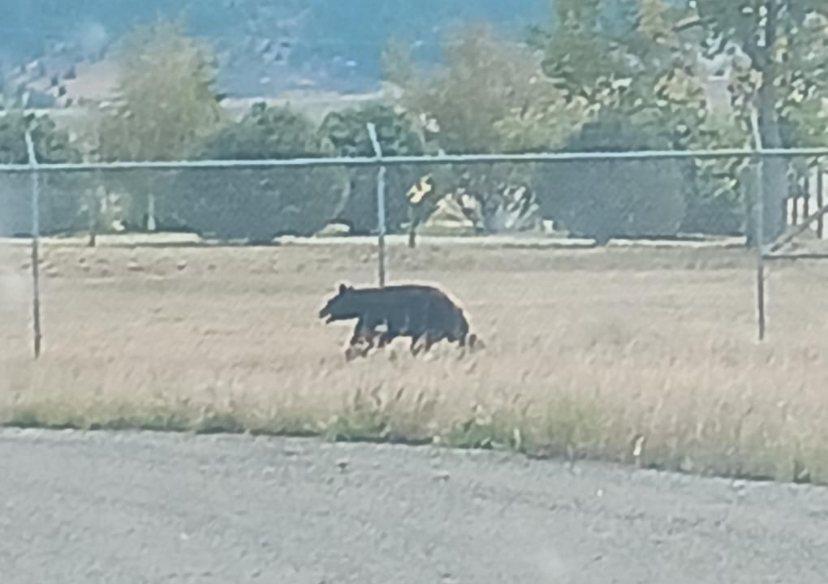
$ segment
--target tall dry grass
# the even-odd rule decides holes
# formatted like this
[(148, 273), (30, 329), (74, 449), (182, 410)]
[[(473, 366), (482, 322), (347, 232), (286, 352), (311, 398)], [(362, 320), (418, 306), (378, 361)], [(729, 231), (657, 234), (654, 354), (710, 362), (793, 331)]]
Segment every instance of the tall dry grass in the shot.
[[(374, 255), (370, 248), (347, 245), (279, 248), (87, 249), (51, 245), (44, 250), (45, 356), (35, 364), (28, 355), (28, 300), (7, 292), (0, 313), (4, 326), (0, 340), (0, 423), (26, 426), (251, 432), (320, 435), (333, 439), (432, 442), (457, 446), (510, 448), (532, 455), (600, 459), (690, 472), (828, 483), (828, 343), (826, 332), (828, 265), (775, 266), (769, 284), (770, 341), (760, 346), (755, 340), (751, 258), (742, 252), (722, 250), (636, 250), (570, 251), (451, 248), (391, 249), (389, 263), (392, 280), (437, 282), (461, 301), (487, 348), (466, 356), (447, 346), (425, 359), (412, 359), (403, 341), (365, 360), (345, 363), (341, 351), (351, 329), (320, 324), (315, 313), (340, 280), (360, 284), (373, 281)], [(6, 281), (26, 271), (25, 250), (6, 248), (1, 251)]]

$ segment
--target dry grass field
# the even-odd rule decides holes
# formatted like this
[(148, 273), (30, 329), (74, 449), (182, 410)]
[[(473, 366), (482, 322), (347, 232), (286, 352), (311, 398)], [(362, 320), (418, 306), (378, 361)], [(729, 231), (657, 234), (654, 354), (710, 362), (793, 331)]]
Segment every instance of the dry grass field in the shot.
[(340, 281), (361, 285), (375, 283), (376, 250), (359, 244), (269, 247), (82, 247), (50, 242), (43, 249), (44, 354), (37, 363), (31, 358), (28, 248), (22, 243), (0, 244), (0, 423), (18, 425), (318, 434), (337, 439), (427, 441), (463, 446), (507, 447), (531, 454), (603, 459), (694, 472), (828, 483), (828, 263), (773, 264), (769, 285), (769, 341), (756, 343), (752, 259), (744, 250), (612, 248), (601, 250), (502, 249), (492, 247), (424, 245), (416, 251), (394, 246), (389, 251), (389, 281), (436, 283), (458, 299), (470, 316), (472, 327), (488, 344), (483, 351), (465, 356), (445, 345), (426, 358), (412, 359), (404, 339), (367, 359), (346, 363), (342, 354), (352, 326), (322, 325), (316, 313)]

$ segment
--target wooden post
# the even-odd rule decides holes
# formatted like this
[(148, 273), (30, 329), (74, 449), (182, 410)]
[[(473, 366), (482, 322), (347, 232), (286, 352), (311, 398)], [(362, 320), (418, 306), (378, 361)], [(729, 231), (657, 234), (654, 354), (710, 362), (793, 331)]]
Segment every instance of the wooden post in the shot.
[(32, 220), (31, 225), (32, 233), (31, 256), (33, 291), (33, 305), (34, 355), (35, 359), (39, 358), (41, 351), (42, 336), (41, 325), (40, 302), (39, 252), (40, 222), (39, 211), (40, 189), (38, 163), (30, 130), (26, 129), (25, 140), (27, 148), (28, 162), (32, 170), (31, 175), (32, 184), (31, 191)]
[(809, 206), (810, 204), (810, 191), (811, 187), (810, 172), (812, 170), (808, 166), (803, 180), (802, 199), (802, 207), (800, 215), (803, 219), (809, 216), (810, 212)]
[(375, 125), (372, 123), (368, 123), (367, 128), (373, 147), (376, 157), (380, 164), (377, 177), (377, 200), (378, 222), (378, 265), (379, 288), (384, 288), (386, 280), (385, 251), (386, 220), (385, 203), (385, 184), (386, 168), (382, 163), (382, 149), (377, 136)]

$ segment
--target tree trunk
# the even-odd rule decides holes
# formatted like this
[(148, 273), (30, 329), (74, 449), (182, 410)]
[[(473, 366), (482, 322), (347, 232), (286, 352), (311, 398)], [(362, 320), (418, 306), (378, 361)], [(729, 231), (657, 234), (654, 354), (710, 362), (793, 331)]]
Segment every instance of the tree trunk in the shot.
[[(766, 149), (777, 149), (783, 147), (776, 106), (778, 97), (775, 84), (777, 70), (774, 56), (778, 35), (779, 5), (775, 0), (771, 0), (767, 5), (767, 15), (765, 27), (765, 44), (761, 66), (762, 83), (758, 90), (757, 101), (759, 132), (762, 142), (762, 147)], [(784, 232), (786, 220), (784, 206), (788, 195), (787, 172), (788, 161), (777, 157), (766, 157), (763, 162), (762, 180), (764, 208), (763, 243), (770, 243), (776, 239)]]
[(409, 205), (408, 214), (409, 222), (408, 243), (408, 247), (412, 249), (416, 248), (416, 231), (418, 224), (418, 220), (417, 222), (418, 215), (412, 205)]
[(91, 187), (88, 192), (88, 228), (89, 232), (88, 247), (96, 247), (97, 235), (100, 218), (101, 208), (101, 201), (104, 195), (100, 193), (105, 189), (102, 187)]
[[(784, 232), (786, 223), (785, 210), (785, 204), (788, 194), (787, 168), (788, 164), (787, 160), (777, 157), (765, 157), (763, 163), (763, 173), (762, 177), (764, 200), (764, 218), (763, 243), (770, 243), (776, 239)], [(759, 131), (765, 149), (783, 148), (776, 111), (776, 92), (773, 86), (773, 79), (766, 79), (759, 91), (758, 99), (759, 115)]]
[(150, 232), (156, 232), (156, 221), (155, 198), (155, 193), (149, 193), (147, 200), (147, 213), (146, 230)]

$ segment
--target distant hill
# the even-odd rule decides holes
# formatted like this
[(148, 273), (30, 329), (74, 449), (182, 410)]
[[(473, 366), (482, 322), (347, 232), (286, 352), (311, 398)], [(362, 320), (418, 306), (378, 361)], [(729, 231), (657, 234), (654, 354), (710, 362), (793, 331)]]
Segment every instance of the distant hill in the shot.
[(115, 40), (136, 23), (147, 22), (159, 14), (172, 16), (183, 15), (192, 32), (213, 42), (221, 61), (223, 89), (240, 97), (277, 93), (291, 89), (313, 89), (347, 93), (373, 90), (380, 79), (380, 51), (392, 37), (417, 43), (417, 57), (431, 62), (439, 58), (439, 41), (454, 24), (479, 19), (494, 23), (505, 32), (521, 36), (529, 24), (549, 24), (552, 12), (550, 0), (521, 0), (517, 2), (491, 0), (139, 0), (0, 0), (0, 59), (8, 68), (46, 56), (54, 63), (100, 59)]

